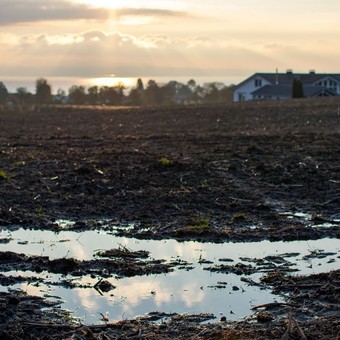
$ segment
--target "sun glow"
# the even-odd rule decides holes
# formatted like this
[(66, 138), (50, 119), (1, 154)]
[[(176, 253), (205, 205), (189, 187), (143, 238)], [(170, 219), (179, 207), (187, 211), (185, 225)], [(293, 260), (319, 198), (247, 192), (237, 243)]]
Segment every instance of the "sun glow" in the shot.
[(163, 0), (128, 0), (124, 2), (120, 0), (71, 0), (75, 3), (84, 5), (96, 9), (102, 9), (106, 10), (109, 18), (108, 22), (112, 25), (133, 26), (145, 26), (159, 22), (165, 17), (169, 17), (174, 16), (174, 13), (178, 12), (180, 13), (187, 10), (187, 5), (179, 0), (173, 1), (169, 4), (169, 1)]
[[(133, 8), (152, 8), (165, 9), (169, 7), (169, 2), (164, 0), (146, 0), (142, 1), (138, 0), (131, 0), (124, 2), (120, 0), (73, 0), (74, 2), (88, 5), (92, 7), (98, 8), (117, 9), (126, 7)], [(179, 5), (176, 1), (171, 6), (172, 10)]]
[(92, 86), (100, 86), (98, 87), (105, 86), (113, 87), (116, 86), (122, 86), (126, 88), (129, 88), (134, 87), (137, 81), (136, 78), (122, 77), (110, 76), (108, 77), (101, 77), (90, 79), (89, 81)]
[(121, 1), (109, 0), (73, 0), (73, 2), (88, 5), (92, 7), (101, 8), (109, 8), (107, 9), (113, 8), (113, 9), (122, 7), (121, 6)]

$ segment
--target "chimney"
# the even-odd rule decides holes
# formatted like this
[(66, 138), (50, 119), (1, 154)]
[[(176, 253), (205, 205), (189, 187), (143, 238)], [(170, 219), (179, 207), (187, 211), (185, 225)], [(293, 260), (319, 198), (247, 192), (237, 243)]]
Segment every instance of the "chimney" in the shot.
[(278, 77), (278, 68), (276, 68), (276, 75), (275, 79), (275, 83), (277, 86), (279, 82)]

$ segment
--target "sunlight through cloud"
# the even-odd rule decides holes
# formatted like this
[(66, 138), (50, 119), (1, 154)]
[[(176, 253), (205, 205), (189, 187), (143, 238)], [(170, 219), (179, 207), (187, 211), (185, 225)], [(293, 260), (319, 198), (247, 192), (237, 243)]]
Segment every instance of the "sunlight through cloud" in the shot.
[(131, 87), (136, 84), (136, 80), (135, 78), (123, 77), (117, 77), (114, 75), (110, 75), (112, 76), (104, 77), (100, 77), (92, 79), (89, 80), (89, 83), (93, 86), (107, 86), (111, 87), (118, 86)]
[(78, 3), (85, 4), (93, 7), (100, 8), (116, 9), (123, 8), (149, 8), (168, 9), (169, 7), (173, 10), (178, 10), (184, 8), (183, 2), (179, 1), (172, 1), (170, 5), (169, 1), (161, 0), (146, 0), (142, 1), (138, 0), (131, 0), (123, 2), (120, 0), (73, 0), (73, 2)]

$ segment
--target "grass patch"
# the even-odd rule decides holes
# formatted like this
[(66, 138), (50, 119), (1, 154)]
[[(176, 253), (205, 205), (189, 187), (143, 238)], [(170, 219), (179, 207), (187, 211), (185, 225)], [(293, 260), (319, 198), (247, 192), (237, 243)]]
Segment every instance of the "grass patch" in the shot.
[(235, 213), (232, 215), (232, 219), (233, 221), (240, 220), (244, 220), (246, 216), (247, 215), (243, 212), (237, 212), (239, 213)]
[(192, 225), (190, 225), (186, 227), (185, 228), (186, 231), (200, 231), (209, 229), (209, 219), (207, 218), (196, 218), (192, 220)]
[(0, 171), (0, 180), (7, 180), (8, 178), (7, 174), (5, 172), (1, 170)]
[(171, 165), (172, 164), (171, 160), (170, 160), (167, 158), (165, 157), (163, 157), (158, 160), (158, 164), (164, 167), (167, 167)]

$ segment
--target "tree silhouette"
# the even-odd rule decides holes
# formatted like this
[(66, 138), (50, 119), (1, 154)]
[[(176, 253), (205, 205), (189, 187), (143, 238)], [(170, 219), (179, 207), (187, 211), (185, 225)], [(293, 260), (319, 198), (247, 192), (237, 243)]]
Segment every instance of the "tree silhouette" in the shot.
[(136, 89), (140, 91), (144, 91), (144, 86), (143, 82), (141, 78), (138, 78), (137, 80), (137, 84)]
[(143, 82), (141, 78), (138, 78), (137, 81), (136, 87), (131, 89), (128, 97), (128, 101), (130, 105), (140, 106), (144, 104), (144, 95), (145, 89), (144, 91), (144, 86)]
[(114, 85), (114, 89), (116, 93), (117, 94), (115, 103), (112, 104), (116, 105), (122, 105), (123, 103), (124, 95), (124, 91), (126, 87), (125, 86), (123, 82), (119, 82), (115, 87)]
[(27, 91), (28, 90), (24, 87), (20, 87), (16, 89), (16, 97), (19, 104), (22, 105), (33, 104), (34, 102), (34, 95)]
[(170, 81), (161, 88), (162, 92), (162, 104), (168, 105), (172, 105), (176, 103), (176, 98), (180, 84), (176, 81)]
[(98, 86), (93, 86), (89, 88), (88, 87), (87, 93), (88, 91), (88, 100), (91, 105), (96, 105), (98, 102), (99, 91)]
[(80, 105), (85, 104), (86, 102), (86, 97), (85, 88), (84, 86), (80, 86), (74, 85), (70, 87), (69, 92), (69, 101), (71, 104)]
[(47, 104), (51, 103), (52, 99), (51, 91), (51, 87), (48, 83), (46, 79), (42, 78), (36, 80), (36, 102), (39, 104)]
[(0, 82), (0, 104), (6, 104), (7, 99), (9, 94), (8, 95), (8, 91), (6, 87), (3, 82)]
[(148, 105), (161, 105), (162, 103), (162, 93), (160, 88), (156, 82), (155, 80), (149, 80), (148, 83), (146, 90), (145, 89), (146, 103)]
[(298, 79), (294, 79), (293, 81), (292, 88), (292, 97), (295, 98), (302, 98), (304, 97), (303, 86), (302, 82), (299, 80)]
[(190, 79), (187, 83), (187, 84), (192, 91), (194, 91), (197, 85), (196, 86), (196, 81), (194, 79)]
[[(74, 85), (69, 88), (67, 97), (64, 90), (59, 89), (56, 94), (52, 99), (51, 87), (45, 78), (40, 78), (36, 80), (36, 92), (34, 95), (27, 92), (26, 88), (22, 87), (18, 88), (16, 93), (9, 94), (4, 84), (0, 81), (0, 104), (4, 104), (8, 101), (9, 95), (11, 101), (21, 105), (26, 104), (50, 104), (52, 101), (56, 104), (95, 105), (99, 104), (110, 105), (158, 106), (171, 105), (175, 105), (227, 103), (232, 101), (232, 97), (233, 85), (227, 87), (222, 83), (216, 82), (206, 83), (202, 86), (197, 84), (192, 78), (186, 83), (182, 83), (175, 80), (160, 85), (154, 80), (150, 79), (145, 87), (141, 78), (137, 79), (136, 86), (126, 94), (126, 88), (124, 83), (118, 83), (114, 86), (93, 86), (88, 88), (83, 86)], [(296, 79), (293, 84), (295, 98), (303, 97), (303, 90), (302, 85)]]
[(192, 94), (192, 91), (189, 85), (184, 84), (176, 81), (170, 81), (162, 87), (163, 93), (163, 104), (169, 105), (178, 104), (184, 104), (189, 102), (191, 98)]
[(125, 87), (123, 83), (117, 83), (117, 85), (113, 86), (103, 86), (99, 88), (98, 97), (98, 103), (108, 105), (112, 105), (116, 106), (118, 105), (122, 105), (123, 101), (125, 97), (124, 93)]

